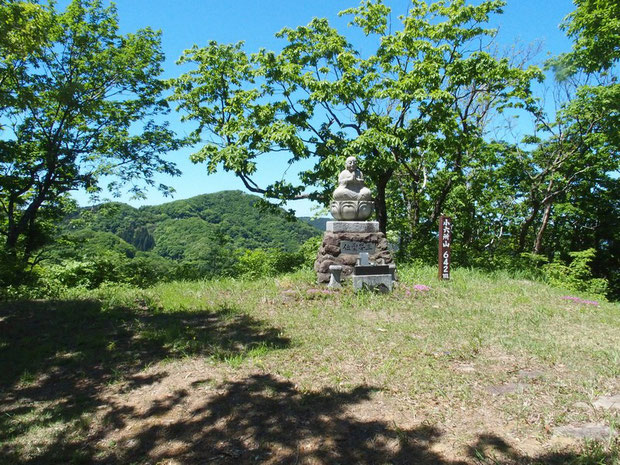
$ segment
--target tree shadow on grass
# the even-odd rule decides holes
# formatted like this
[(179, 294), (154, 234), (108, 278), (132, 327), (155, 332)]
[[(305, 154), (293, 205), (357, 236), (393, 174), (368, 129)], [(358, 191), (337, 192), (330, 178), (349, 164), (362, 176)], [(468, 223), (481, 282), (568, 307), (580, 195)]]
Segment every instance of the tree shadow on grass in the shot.
[[(351, 410), (366, 412), (361, 404), (371, 401), (376, 388), (362, 385), (345, 391), (328, 388), (312, 392), (302, 390), (291, 382), (268, 374), (253, 374), (240, 379), (215, 383), (210, 378), (189, 382), (168, 395), (144, 402), (142, 406), (98, 398), (97, 391), (121, 373), (125, 380), (124, 390), (143, 389), (167, 374), (140, 374), (140, 368), (163, 357), (176, 356), (175, 343), (194, 354), (215, 355), (219, 353), (241, 354), (260, 343), (281, 349), (289, 344), (275, 329), (227, 309), (210, 312), (177, 313), (174, 322), (166, 315), (150, 315), (128, 310), (103, 312), (93, 303), (73, 302), (70, 312), (81, 311), (84, 318), (65, 314), (69, 307), (47, 308), (51, 304), (33, 303), (31, 308), (0, 313), (0, 333), (2, 337), (1, 369), (9, 376), (3, 379), (0, 408), (4, 410), (0, 420), (0, 444), (42, 424), (75, 422), (101, 408), (98, 418), (82, 436), (75, 435), (75, 429), (68, 428), (54, 435), (42, 447), (28, 455), (0, 446), (0, 463), (21, 465), (75, 463), (171, 463), (183, 465), (204, 464), (419, 464), (423, 465), (502, 464), (566, 464), (577, 460), (577, 455), (570, 452), (529, 457), (512, 448), (506, 440), (494, 434), (481, 434), (459, 460), (442, 457), (434, 447), (442, 440), (442, 432), (431, 424), (404, 429), (381, 418), (380, 412), (365, 416), (353, 415)], [(47, 401), (46, 408), (37, 410), (36, 418), (28, 418), (28, 412), (36, 403)], [(23, 338), (36, 329), (41, 336), (24, 342)], [(9, 367), (6, 356), (16, 361), (16, 367)], [(87, 340), (78, 335), (85, 331), (93, 337)], [(32, 358), (14, 355), (19, 349)], [(10, 421), (17, 416), (24, 418), (20, 423)], [(28, 384), (25, 374), (36, 379)], [(65, 354), (82, 354), (68, 358)]]
[(157, 382), (165, 373), (151, 376), (140, 373), (147, 366), (162, 360), (194, 355), (223, 359), (247, 356), (253, 349), (272, 350), (286, 348), (290, 342), (279, 330), (230, 307), (222, 307), (212, 310), (157, 313), (144, 308), (114, 308), (103, 310), (99, 302), (80, 300), (76, 301), (34, 301), (0, 304), (0, 463), (20, 463), (15, 452), (9, 451), (7, 444), (19, 436), (57, 423), (77, 424), (88, 414), (105, 405), (99, 395), (106, 385), (123, 380), (125, 390)]
[[(254, 374), (241, 380), (225, 382), (213, 387), (206, 401), (189, 402), (193, 390), (202, 386), (202, 381), (197, 381), (152, 404), (150, 408), (140, 411), (127, 407), (112, 409), (106, 415), (106, 422), (124, 434), (115, 437), (114, 446), (98, 452), (92, 443), (81, 445), (79, 457), (89, 463), (172, 463), (182, 465), (207, 464), (291, 464), (386, 464), (455, 465), (476, 464), (480, 465), (537, 464), (556, 465), (574, 463), (577, 455), (570, 453), (557, 453), (531, 457), (525, 456), (513, 448), (501, 437), (491, 434), (480, 435), (461, 459), (448, 459), (436, 452), (435, 445), (442, 439), (442, 432), (431, 424), (405, 429), (378, 418), (365, 419), (352, 415), (350, 407), (370, 400), (376, 389), (368, 386), (359, 386), (345, 392), (328, 388), (315, 392), (302, 392), (292, 383), (267, 374)], [(184, 402), (187, 408), (182, 415), (166, 415)], [(608, 462), (577, 462), (582, 464)]]
[[(479, 465), (522, 464), (555, 465), (571, 463), (577, 456), (571, 453), (552, 453), (535, 457), (524, 456), (500, 437), (492, 434), (480, 435), (461, 460), (447, 459), (434, 450), (434, 446), (441, 440), (442, 432), (430, 424), (408, 429), (399, 428), (396, 424), (377, 419), (364, 420), (351, 414), (349, 407), (370, 400), (375, 389), (368, 386), (359, 386), (347, 392), (327, 388), (317, 392), (302, 392), (289, 381), (277, 379), (269, 374), (257, 374), (242, 380), (224, 383), (216, 388), (219, 395), (188, 411), (185, 418), (169, 423), (152, 424), (125, 438), (125, 448), (119, 448), (113, 457), (108, 457), (112, 462), (173, 463), (186, 465), (203, 463), (224, 464), (380, 464), (461, 465), (474, 463)], [(187, 391), (179, 391), (171, 406), (188, 395)], [(142, 418), (148, 418), (155, 413), (151, 410), (141, 414)], [(157, 413), (161, 414), (162, 405), (157, 405)]]

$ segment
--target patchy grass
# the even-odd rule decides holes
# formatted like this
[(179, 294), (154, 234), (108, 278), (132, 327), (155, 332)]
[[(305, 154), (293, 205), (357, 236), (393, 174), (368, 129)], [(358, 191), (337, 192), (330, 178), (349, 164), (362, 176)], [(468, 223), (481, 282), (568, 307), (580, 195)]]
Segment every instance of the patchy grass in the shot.
[[(167, 283), (145, 290), (113, 285), (89, 293), (70, 295), (63, 301), (36, 301), (1, 304), (0, 317), (0, 462), (4, 464), (49, 463), (373, 463), (484, 464), (535, 463), (616, 464), (620, 461), (618, 441), (612, 437), (619, 424), (618, 410), (593, 409), (592, 402), (600, 396), (620, 395), (620, 306), (604, 302), (597, 305), (564, 298), (567, 292), (499, 273), (491, 275), (469, 270), (455, 270), (451, 282), (437, 282), (434, 268), (400, 269), (400, 282), (393, 294), (352, 293), (350, 288), (332, 292), (314, 284), (311, 272), (255, 281), (233, 280)], [(555, 433), (557, 426), (591, 424), (612, 428), (609, 437), (585, 443)]]

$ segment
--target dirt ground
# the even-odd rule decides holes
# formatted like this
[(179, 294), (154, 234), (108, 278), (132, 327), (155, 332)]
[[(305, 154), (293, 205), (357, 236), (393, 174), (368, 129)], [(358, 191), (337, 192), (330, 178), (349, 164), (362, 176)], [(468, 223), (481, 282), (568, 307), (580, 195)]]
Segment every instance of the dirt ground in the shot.
[(198, 359), (188, 359), (154, 367), (104, 392), (87, 440), (97, 451), (103, 462), (170, 464), (284, 464), (432, 464), (509, 463), (565, 463), (581, 445), (579, 440), (550, 434), (542, 437), (524, 436), (517, 422), (505, 422), (494, 412), (503, 395), (509, 395), (520, 386), (504, 387), (505, 393), (490, 393), (489, 403), (471, 411), (450, 408), (450, 416), (443, 415), (441, 402), (422, 406), (399, 395), (370, 387), (358, 387), (351, 390), (335, 390), (328, 388), (306, 391), (292, 381), (263, 371), (239, 369), (233, 370)]
[[(496, 344), (466, 346), (445, 336), (447, 351), (431, 340), (434, 319), (418, 334), (414, 325), (422, 313), (384, 310), (384, 301), (378, 301), (376, 310), (349, 309), (330, 314), (342, 319), (339, 326), (329, 319), (321, 299), (291, 300), (288, 293), (277, 291), (276, 296), (246, 305), (265, 305), (257, 319), (258, 311), (235, 311), (234, 302), (201, 312), (178, 309), (169, 315), (142, 306), (103, 310), (97, 301), (35, 302), (0, 307), (0, 465), (92, 464), (291, 464), (325, 465), (372, 464), (472, 465), (615, 464), (607, 455), (591, 448), (592, 456), (604, 459), (583, 460), (590, 452), (583, 439), (608, 441), (620, 419), (618, 408), (600, 408), (593, 404), (601, 392), (618, 394), (620, 380), (613, 375), (613, 359), (606, 365), (611, 376), (561, 363), (550, 363), (517, 350), (504, 351)], [(597, 345), (608, 344), (613, 332), (606, 319), (597, 330)], [(581, 313), (589, 329), (598, 313)], [(438, 304), (429, 299), (424, 305), (432, 312)], [(579, 342), (583, 353), (590, 351), (584, 339)], [(605, 358), (612, 350), (599, 353), (599, 365)], [(248, 296), (239, 292), (239, 302), (248, 302)], [(292, 322), (291, 307), (298, 317)], [(564, 321), (577, 320), (577, 313)]]

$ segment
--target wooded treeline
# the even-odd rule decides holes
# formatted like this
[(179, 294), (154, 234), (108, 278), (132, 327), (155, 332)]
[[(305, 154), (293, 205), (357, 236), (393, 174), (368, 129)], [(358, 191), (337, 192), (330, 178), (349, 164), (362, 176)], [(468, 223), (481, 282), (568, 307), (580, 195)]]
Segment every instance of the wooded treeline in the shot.
[[(346, 156), (355, 155), (376, 197), (377, 221), (399, 247), (399, 260), (435, 261), (437, 219), (441, 213), (454, 217), (454, 261), (456, 265), (535, 271), (549, 261), (559, 278), (577, 279), (589, 259), (594, 276), (608, 280), (608, 297), (620, 296), (619, 194), (620, 86), (617, 81), (620, 50), (620, 7), (617, 2), (575, 0), (575, 10), (561, 25), (574, 44), (572, 51), (546, 61), (546, 71), (531, 65), (533, 49), (515, 47), (505, 52), (498, 46), (496, 32), (488, 27), (492, 16), (502, 13), (503, 0), (488, 0), (475, 5), (462, 0), (412, 1), (407, 15), (397, 20), (381, 0), (366, 0), (342, 13), (365, 34), (364, 51), (325, 19), (314, 19), (306, 26), (278, 31), (282, 50), (247, 53), (241, 44), (211, 44), (186, 50), (180, 61), (189, 71), (167, 82), (160, 78), (163, 60), (159, 33), (147, 29), (120, 35), (116, 11), (95, 0), (73, 0), (64, 13), (43, 2), (8, 0), (0, 2), (0, 126), (0, 231), (3, 238), (1, 279), (4, 285), (28, 281), (67, 211), (69, 191), (81, 188), (97, 193), (110, 178), (112, 191), (125, 187), (142, 196), (139, 181), (148, 186), (157, 172), (179, 174), (165, 153), (191, 143), (197, 150), (191, 160), (206, 164), (208, 172), (232, 171), (249, 190), (281, 204), (300, 197), (327, 203)], [(154, 243), (150, 228), (141, 224), (127, 238), (133, 247), (148, 249), (151, 245), (174, 259), (215, 250), (207, 243), (177, 244), (178, 227), (159, 225), (161, 235)], [(310, 158), (315, 165), (300, 174), (298, 184), (282, 180), (260, 187), (253, 179), (260, 160), (277, 152), (289, 153), (289, 164)], [(198, 123), (189, 138), (177, 138), (164, 122), (169, 102), (175, 102), (184, 119)], [(190, 218), (181, 222), (190, 232), (205, 227)], [(542, 95), (542, 80), (551, 91)]]
[[(80, 208), (67, 215), (56, 228), (56, 239), (38, 251), (38, 265), (33, 269), (39, 281), (30, 281), (30, 285), (40, 287), (32, 295), (53, 296), (73, 287), (89, 289), (113, 283), (145, 287), (163, 281), (208, 279), (222, 277), (272, 275), (292, 271), (312, 263), (321, 237), (320, 231), (304, 221), (292, 221), (282, 212), (266, 211), (258, 206), (261, 198), (238, 191), (224, 191), (147, 207), (135, 208), (122, 203), (111, 202), (92, 207)], [(14, 288), (3, 291), (7, 298), (24, 290)]]

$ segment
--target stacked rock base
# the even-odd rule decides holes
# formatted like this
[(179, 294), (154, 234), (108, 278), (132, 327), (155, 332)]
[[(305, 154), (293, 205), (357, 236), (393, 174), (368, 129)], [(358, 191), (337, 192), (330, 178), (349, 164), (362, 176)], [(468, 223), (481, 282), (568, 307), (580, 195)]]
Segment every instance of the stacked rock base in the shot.
[(386, 237), (379, 229), (378, 221), (329, 221), (327, 225), (322, 244), (318, 252), (314, 267), (319, 283), (328, 283), (330, 279), (329, 266), (334, 265), (342, 265), (342, 279), (348, 279), (352, 274), (360, 252), (368, 252), (370, 261), (382, 264), (389, 264), (393, 262)]

